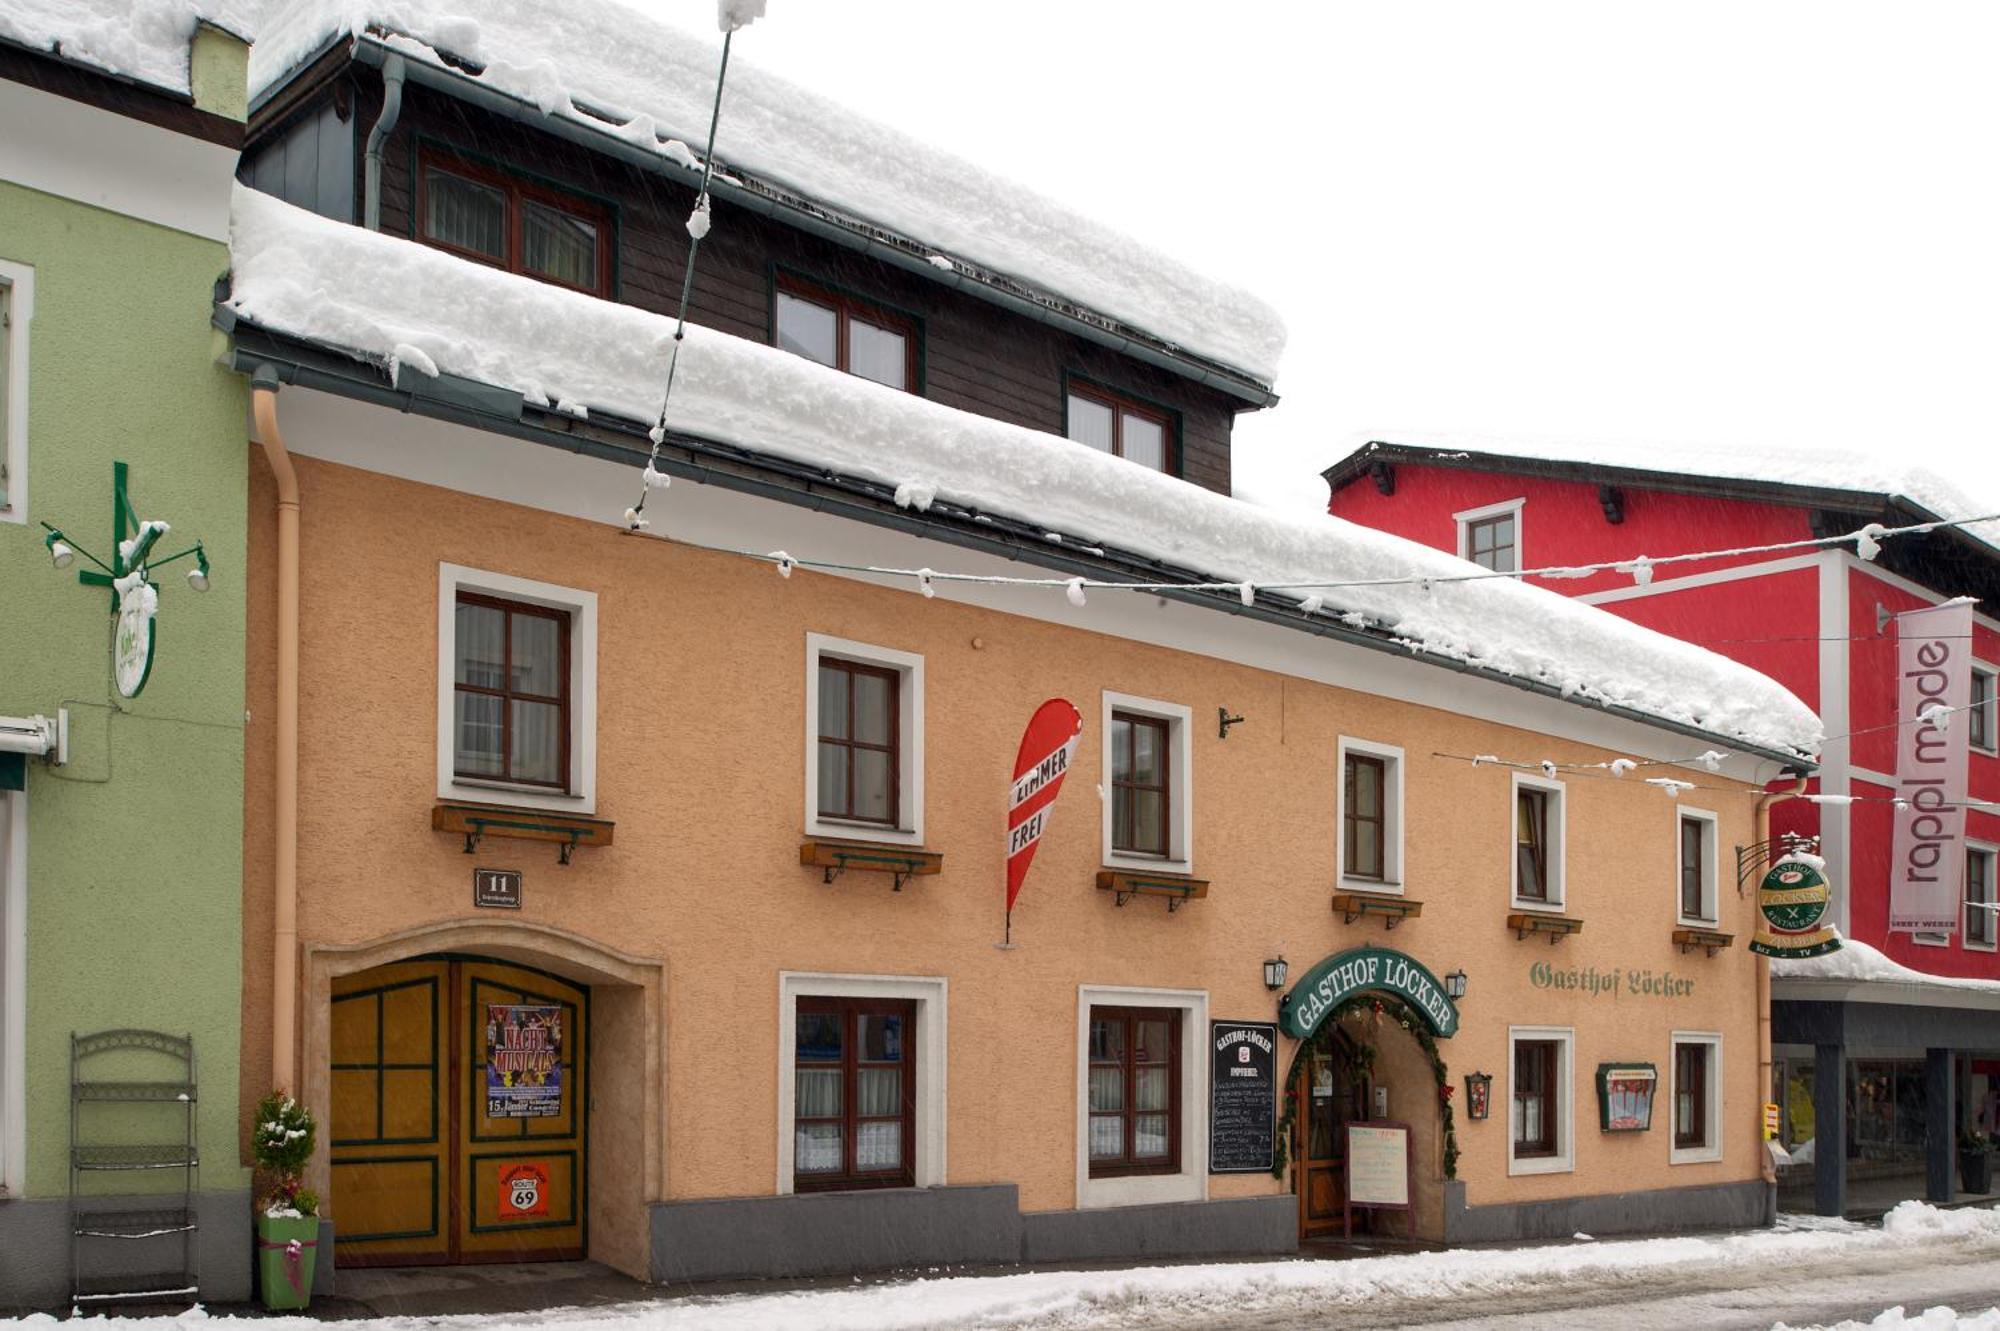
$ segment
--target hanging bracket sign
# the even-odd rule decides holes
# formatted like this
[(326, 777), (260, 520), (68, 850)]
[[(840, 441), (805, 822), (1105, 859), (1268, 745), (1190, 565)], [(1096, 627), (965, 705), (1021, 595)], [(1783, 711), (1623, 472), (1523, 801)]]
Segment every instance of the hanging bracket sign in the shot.
[(1758, 891), (1759, 920), (1756, 935), (1748, 949), (1754, 953), (1775, 958), (1804, 958), (1817, 956), (1840, 949), (1841, 937), (1826, 920), (1829, 892), (1821, 861), (1794, 853), (1780, 858), (1764, 876)]

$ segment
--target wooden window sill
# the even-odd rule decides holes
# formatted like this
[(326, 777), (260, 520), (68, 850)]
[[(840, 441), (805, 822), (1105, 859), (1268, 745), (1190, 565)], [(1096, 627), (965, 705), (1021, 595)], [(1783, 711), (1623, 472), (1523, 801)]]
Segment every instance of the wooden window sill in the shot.
[(892, 890), (897, 892), (910, 877), (940, 874), (942, 865), (942, 852), (900, 845), (810, 836), (802, 841), (799, 852), (800, 866), (822, 868), (822, 883), (831, 885), (849, 870), (885, 873), (893, 875)]

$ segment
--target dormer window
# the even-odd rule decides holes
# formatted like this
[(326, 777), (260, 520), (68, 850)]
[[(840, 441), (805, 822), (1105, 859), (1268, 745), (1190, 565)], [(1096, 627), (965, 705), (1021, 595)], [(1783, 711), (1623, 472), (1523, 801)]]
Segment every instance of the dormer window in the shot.
[(918, 336), (915, 320), (785, 275), (780, 275), (775, 296), (774, 328), (776, 346), (822, 364), (899, 390), (915, 391)]
[(1065, 418), (1067, 438), (1157, 470), (1171, 472), (1176, 442), (1172, 415), (1163, 409), (1115, 395), (1094, 386), (1072, 381), (1068, 386)]
[(610, 215), (602, 206), (522, 180), (509, 173), (455, 157), (426, 152), (421, 158), (417, 210), (423, 242), (475, 261), (608, 299)]

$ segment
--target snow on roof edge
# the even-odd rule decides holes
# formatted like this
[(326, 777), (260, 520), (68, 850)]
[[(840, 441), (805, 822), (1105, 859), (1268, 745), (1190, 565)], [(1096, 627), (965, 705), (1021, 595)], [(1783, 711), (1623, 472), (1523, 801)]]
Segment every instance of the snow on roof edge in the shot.
[[(1153, 338), (1170, 351), (1213, 363), (1271, 389), (1286, 338), (1282, 321), (1271, 305), (1082, 214), (886, 125), (859, 116), (839, 103), (760, 71), (733, 52), (715, 159), (911, 240), (930, 253), (971, 263)], [(604, 0), (569, 0), (561, 7), (530, 0), (490, 0), (456, 8), (447, 0), (291, 0), (266, 15), (251, 55), (253, 100), (291, 76), (330, 41), (378, 29), (391, 49), (540, 106), (544, 113), (608, 131), (666, 154), (683, 154), (706, 134), (717, 51), (707, 40)]]
[(1850, 938), (1843, 938), (1841, 947), (1832, 952), (1809, 958), (1773, 958), (1771, 963), (1773, 978), (1860, 983), (1897, 984), (1920, 988), (1957, 990), (2000, 996), (2000, 980), (1938, 975), (1920, 971), (1891, 959), (1872, 945)]
[(205, 23), (248, 43), (256, 28), (244, 0), (5, 0), (0, 5), (0, 39), (50, 58), (184, 98), (191, 94), (191, 44), (197, 28)]
[[(670, 428), (899, 488), (919, 510), (936, 497), (1224, 580), (1271, 584), (1399, 578), (1417, 581), (1463, 575), (1469, 566), (1453, 557), (1340, 519), (1276, 513), (1122, 461), (1059, 437), (964, 412), (843, 374), (782, 351), (693, 325), (680, 357)], [(670, 319), (477, 265), (404, 239), (331, 222), (239, 185), (233, 198), (233, 310), (255, 324), (385, 363), (398, 360), (523, 393), (530, 402), (581, 405), (642, 422), (657, 412)], [(1424, 583), (1420, 586), (1352, 587), (1324, 594), (1325, 611), (1350, 627), (1381, 631), (1421, 657), (1444, 658), (1590, 703), (1776, 756), (1814, 753), (1822, 730), (1817, 717), (1778, 683), (1735, 662), (1542, 589), (1511, 582)]]

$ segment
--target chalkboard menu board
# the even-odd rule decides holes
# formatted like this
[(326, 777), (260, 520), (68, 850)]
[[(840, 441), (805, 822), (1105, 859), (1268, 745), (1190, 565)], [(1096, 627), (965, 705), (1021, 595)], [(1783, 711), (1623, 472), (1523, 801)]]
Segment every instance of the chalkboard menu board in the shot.
[(1276, 1097), (1274, 1066), (1275, 1024), (1249, 1022), (1211, 1022), (1210, 1174), (1268, 1172), (1273, 1162)]

